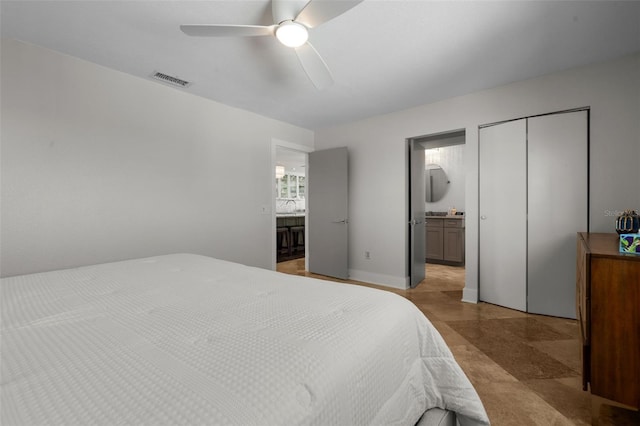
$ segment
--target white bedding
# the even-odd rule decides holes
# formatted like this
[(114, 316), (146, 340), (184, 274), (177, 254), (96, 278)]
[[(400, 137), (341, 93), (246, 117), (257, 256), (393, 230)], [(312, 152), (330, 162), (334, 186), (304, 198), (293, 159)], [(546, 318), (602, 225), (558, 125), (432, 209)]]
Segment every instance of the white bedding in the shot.
[(63, 424), (68, 425), (110, 424), (331, 425), (414, 425), (426, 409), (436, 406), (457, 412), (461, 425), (489, 424), (479, 397), (435, 329), (413, 304), (395, 293), (293, 276), (195, 255), (178, 254), (2, 279), (1, 414), (1, 425)]

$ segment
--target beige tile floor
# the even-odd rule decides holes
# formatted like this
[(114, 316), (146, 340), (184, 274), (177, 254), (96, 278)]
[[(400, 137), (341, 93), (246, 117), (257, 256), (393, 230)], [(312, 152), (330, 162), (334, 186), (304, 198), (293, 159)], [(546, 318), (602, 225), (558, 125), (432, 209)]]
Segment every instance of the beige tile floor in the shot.
[[(578, 323), (572, 320), (528, 314), (485, 303), (472, 304), (460, 302), (464, 285), (464, 268), (427, 264), (426, 279), (413, 290), (395, 290), (356, 281), (343, 281), (308, 273), (304, 269), (304, 258), (277, 264), (277, 271), (379, 288), (397, 293), (412, 301), (438, 329), (462, 368), (472, 382), (484, 404), (491, 421), (494, 426), (509, 425), (591, 425), (591, 402), (589, 393), (582, 391), (580, 372), (581, 367)], [(640, 425), (640, 413), (603, 405), (599, 417), (599, 425)]]

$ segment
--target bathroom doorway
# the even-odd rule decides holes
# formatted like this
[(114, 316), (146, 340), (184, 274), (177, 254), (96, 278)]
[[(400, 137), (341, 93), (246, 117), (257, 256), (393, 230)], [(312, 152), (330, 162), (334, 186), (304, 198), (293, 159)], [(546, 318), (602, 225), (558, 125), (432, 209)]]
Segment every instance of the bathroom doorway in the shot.
[[(466, 180), (464, 159), (465, 141), (465, 129), (411, 138), (409, 140), (414, 146), (422, 149), (410, 149), (408, 166), (411, 171), (411, 164), (418, 164), (412, 156), (419, 155), (424, 157), (422, 174), (409, 173), (408, 205), (413, 217), (410, 217), (409, 246), (407, 262), (412, 287), (419, 284), (412, 275), (413, 271), (418, 269), (420, 261), (424, 260), (425, 276), (429, 278), (430, 270), (437, 266), (439, 272), (443, 269), (452, 268), (450, 272), (457, 275), (464, 274), (465, 256), (465, 192)], [(424, 244), (424, 258), (417, 259), (413, 239), (423, 238)], [(418, 208), (414, 205), (416, 196), (411, 188), (422, 187), (424, 194), (418, 194), (423, 204)], [(417, 236), (414, 223), (424, 220), (424, 225), (421, 229), (421, 234)], [(420, 211), (423, 217), (418, 217)]]

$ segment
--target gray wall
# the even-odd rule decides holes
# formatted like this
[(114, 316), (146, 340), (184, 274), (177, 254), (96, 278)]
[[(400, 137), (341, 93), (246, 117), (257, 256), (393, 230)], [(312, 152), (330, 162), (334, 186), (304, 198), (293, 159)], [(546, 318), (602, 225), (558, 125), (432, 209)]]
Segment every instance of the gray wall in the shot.
[(261, 206), (273, 205), (272, 138), (313, 147), (313, 132), (204, 99), (158, 83), (128, 75), (38, 47), (3, 38), (1, 48), (1, 255), (1, 275), (6, 276), (175, 252), (193, 252), (271, 269), (272, 233), (271, 214), (261, 214)]
[[(405, 288), (407, 281), (407, 223), (406, 138), (440, 133), (461, 129), (466, 131), (465, 157), (466, 179), (465, 195), (466, 229), (466, 284), (463, 299), (477, 301), (478, 193), (478, 125), (533, 115), (587, 106), (591, 108), (590, 222), (592, 231), (609, 232), (614, 231), (612, 211), (640, 207), (639, 180), (637, 170), (640, 163), (640, 53), (613, 61), (565, 71), (402, 111), (318, 131), (315, 140), (316, 150), (346, 145), (350, 153), (350, 277)], [(570, 213), (555, 210), (549, 205), (549, 215)], [(367, 261), (361, 253), (370, 250), (372, 259)]]

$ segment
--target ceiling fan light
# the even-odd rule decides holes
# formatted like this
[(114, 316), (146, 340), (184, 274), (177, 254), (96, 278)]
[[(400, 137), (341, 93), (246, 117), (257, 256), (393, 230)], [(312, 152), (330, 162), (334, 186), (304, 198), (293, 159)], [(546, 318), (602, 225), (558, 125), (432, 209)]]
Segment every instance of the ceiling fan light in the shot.
[(288, 47), (298, 47), (303, 45), (308, 39), (308, 29), (303, 25), (293, 21), (285, 21), (279, 25), (275, 32), (277, 39), (284, 45)]

